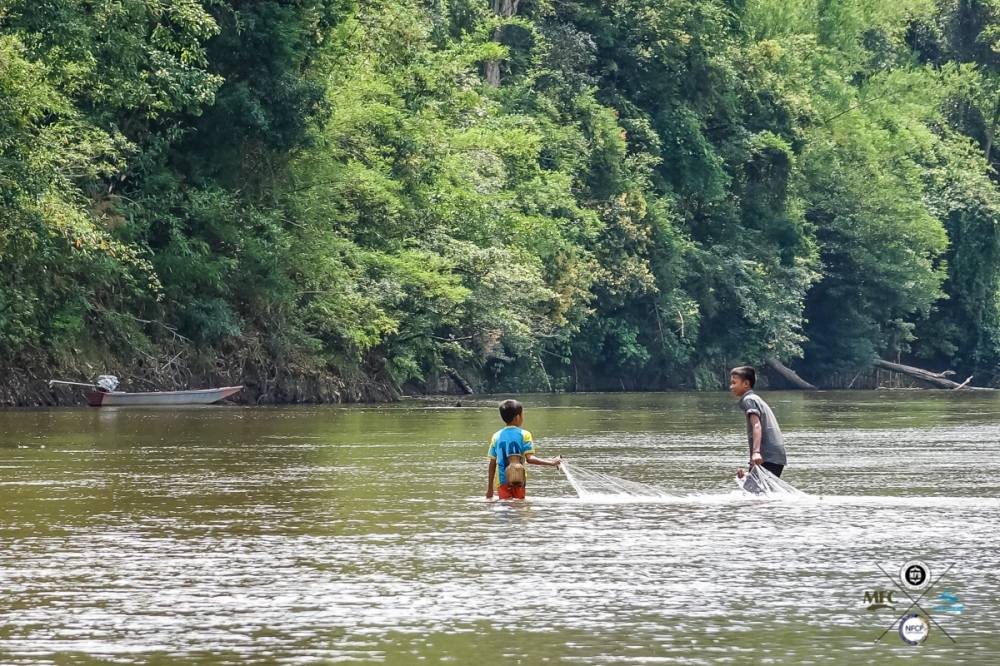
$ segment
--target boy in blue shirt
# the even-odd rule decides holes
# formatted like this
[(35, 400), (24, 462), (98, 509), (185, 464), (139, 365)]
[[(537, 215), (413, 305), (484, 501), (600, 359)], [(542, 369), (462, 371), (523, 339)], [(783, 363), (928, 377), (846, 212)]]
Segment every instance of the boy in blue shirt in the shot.
[[(557, 467), (561, 464), (561, 458), (545, 459), (536, 457), (530, 432), (521, 428), (523, 421), (523, 405), (515, 400), (505, 400), (499, 404), (500, 415), (506, 426), (492, 436), (488, 453), (489, 461), (487, 500), (493, 499), (495, 487), (500, 499), (525, 499), (526, 478), (508, 479), (507, 474), (511, 463), (517, 463), (522, 460), (530, 464)], [(512, 476), (525, 474), (521, 471), (512, 470)]]

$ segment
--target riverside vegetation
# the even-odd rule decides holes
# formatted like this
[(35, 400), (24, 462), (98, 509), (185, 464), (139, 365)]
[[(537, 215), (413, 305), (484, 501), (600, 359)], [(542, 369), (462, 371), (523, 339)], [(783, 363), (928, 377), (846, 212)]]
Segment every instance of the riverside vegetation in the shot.
[(435, 387), (434, 378), (450, 375), (484, 390), (719, 388), (730, 365), (778, 359), (814, 382), (897, 356), (995, 385), (1000, 351), (1000, 212), (995, 137), (1000, 119), (1000, 3), (996, 0), (397, 0), (258, 0), (0, 0), (0, 355), (11, 403), (56, 370), (91, 376), (104, 369), (159, 387), (224, 378), (248, 383), (250, 397), (263, 400), (361, 399)]

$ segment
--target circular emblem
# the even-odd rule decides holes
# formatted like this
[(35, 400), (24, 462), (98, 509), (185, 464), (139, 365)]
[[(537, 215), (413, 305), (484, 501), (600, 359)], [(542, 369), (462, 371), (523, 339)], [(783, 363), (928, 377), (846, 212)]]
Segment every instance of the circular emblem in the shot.
[(930, 581), (931, 572), (929, 566), (923, 562), (918, 560), (913, 560), (904, 564), (900, 570), (900, 579), (903, 586), (911, 590), (919, 590), (925, 587)]
[(899, 627), (899, 635), (904, 642), (910, 645), (917, 645), (923, 642), (929, 636), (930, 626), (928, 620), (924, 617), (916, 613), (905, 615), (901, 621)]

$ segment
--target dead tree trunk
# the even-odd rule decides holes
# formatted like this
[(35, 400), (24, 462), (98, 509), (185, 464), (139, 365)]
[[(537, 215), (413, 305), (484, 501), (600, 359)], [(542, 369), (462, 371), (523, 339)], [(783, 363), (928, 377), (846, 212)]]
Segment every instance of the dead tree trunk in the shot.
[[(505, 18), (509, 18), (516, 15), (520, 0), (493, 0), (493, 11), (499, 16)], [(488, 61), (485, 66), (485, 76), (487, 83), (495, 87), (499, 87), (500, 83), (500, 61)], [(499, 42), (502, 32), (502, 26), (495, 29), (493, 36), (493, 40)]]
[(971, 374), (966, 380), (957, 386), (953, 389), (951, 390), (958, 390), (966, 387), (971, 381), (973, 377)]
[(797, 373), (783, 364), (777, 358), (770, 357), (765, 360), (767, 366), (773, 370), (785, 380), (797, 388), (803, 390), (817, 390), (817, 387), (801, 378)]
[(471, 386), (455, 369), (448, 367), (444, 368), (446, 373), (455, 383), (462, 392), (467, 395), (472, 395), (474, 392)]
[(954, 373), (950, 371), (942, 373), (935, 373), (911, 366), (891, 362), (880, 359), (876, 359), (872, 364), (877, 367), (900, 373), (914, 378), (938, 388), (948, 389), (981, 390), (990, 391), (994, 389), (980, 387), (968, 386), (971, 377), (961, 384), (946, 378), (946, 376)]

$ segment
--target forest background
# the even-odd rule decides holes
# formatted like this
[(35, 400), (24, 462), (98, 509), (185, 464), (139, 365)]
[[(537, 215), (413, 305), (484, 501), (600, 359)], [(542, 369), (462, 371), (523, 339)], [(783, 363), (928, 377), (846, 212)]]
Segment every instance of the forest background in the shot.
[(48, 377), (83, 379), (110, 370), (138, 390), (224, 383), (247, 383), (246, 400), (270, 401), (378, 399), (409, 391), (437, 391), (446, 377), (484, 391), (721, 388), (730, 365), (781, 361), (817, 385), (834, 385), (883, 357), (973, 376), (981, 386), (1000, 382), (1000, 196), (995, 138), (1000, 120), (1000, 0), (202, 0), (0, 0), (0, 392), (8, 404), (59, 400), (43, 386)]

